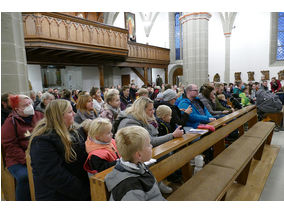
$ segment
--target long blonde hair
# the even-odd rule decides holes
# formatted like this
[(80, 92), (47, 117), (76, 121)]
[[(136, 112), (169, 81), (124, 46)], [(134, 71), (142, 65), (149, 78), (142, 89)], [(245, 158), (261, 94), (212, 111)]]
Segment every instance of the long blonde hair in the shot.
[(74, 127), (72, 126), (68, 129), (64, 123), (63, 116), (71, 105), (67, 100), (62, 99), (58, 99), (50, 102), (47, 106), (44, 114), (44, 118), (37, 124), (32, 133), (31, 137), (29, 141), (28, 153), (30, 152), (30, 148), (32, 141), (34, 137), (42, 135), (46, 133), (50, 133), (53, 130), (58, 134), (61, 139), (62, 144), (63, 143), (65, 151), (65, 158), (66, 162), (70, 162), (75, 161), (77, 157), (76, 153), (72, 147), (72, 137), (70, 133), (71, 131), (75, 131)]
[(132, 107), (127, 108), (125, 111), (126, 114), (130, 114), (136, 119), (143, 122), (143, 123), (148, 124), (149, 124), (149, 121), (155, 121), (155, 117), (149, 117), (146, 113), (145, 109), (147, 108), (150, 103), (154, 103), (153, 102), (150, 98), (142, 96), (135, 100), (135, 102), (130, 106)]

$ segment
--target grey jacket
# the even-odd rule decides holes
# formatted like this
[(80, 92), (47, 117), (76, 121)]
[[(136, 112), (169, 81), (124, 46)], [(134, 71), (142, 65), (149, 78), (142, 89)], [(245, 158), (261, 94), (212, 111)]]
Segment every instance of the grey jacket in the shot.
[(93, 110), (89, 115), (87, 112), (83, 113), (78, 109), (76, 115), (74, 116), (74, 120), (77, 124), (81, 124), (84, 120), (89, 119), (93, 120), (94, 119), (97, 117), (95, 113), (94, 112)]
[(156, 129), (153, 125), (149, 124), (148, 125), (134, 118), (132, 115), (128, 114), (128, 115), (122, 112), (123, 113), (120, 113), (119, 117), (125, 117), (120, 123), (118, 127), (118, 130), (125, 127), (132, 126), (140, 126), (144, 128), (149, 132), (151, 140), (151, 143), (153, 147), (157, 146), (173, 139), (173, 137), (172, 133), (162, 136), (158, 136), (159, 133), (157, 127)]
[(144, 164), (138, 164), (136, 169), (130, 167), (118, 160), (118, 161), (115, 167), (105, 178), (106, 185), (108, 190), (111, 194), (110, 201), (165, 201), (165, 200), (160, 191), (156, 180), (152, 173), (150, 172)]
[(204, 105), (208, 110), (210, 114), (214, 116), (214, 115), (218, 115), (223, 114), (222, 111), (215, 111), (215, 104), (211, 101), (206, 98), (201, 94), (198, 95), (198, 96)]

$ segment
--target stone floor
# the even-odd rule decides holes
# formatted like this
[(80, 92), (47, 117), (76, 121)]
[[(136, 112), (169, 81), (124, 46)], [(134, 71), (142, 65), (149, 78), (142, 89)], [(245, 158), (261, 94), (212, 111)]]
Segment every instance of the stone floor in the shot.
[(284, 131), (279, 131), (281, 132), (274, 132), (274, 133), (271, 144), (272, 144), (280, 146), (280, 150), (276, 159), (273, 166), (265, 185), (259, 200), (262, 201), (284, 201)]

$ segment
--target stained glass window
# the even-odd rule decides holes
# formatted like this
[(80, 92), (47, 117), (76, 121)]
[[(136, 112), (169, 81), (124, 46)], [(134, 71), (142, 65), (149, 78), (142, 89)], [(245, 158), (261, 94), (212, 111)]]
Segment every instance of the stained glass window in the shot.
[(176, 60), (180, 60), (181, 58), (182, 42), (182, 34), (181, 27), (179, 19), (180, 17), (180, 13), (175, 13), (175, 44), (176, 56)]
[(278, 15), (278, 32), (277, 47), (276, 60), (281, 61), (279, 60), (284, 60), (284, 12), (279, 12)]

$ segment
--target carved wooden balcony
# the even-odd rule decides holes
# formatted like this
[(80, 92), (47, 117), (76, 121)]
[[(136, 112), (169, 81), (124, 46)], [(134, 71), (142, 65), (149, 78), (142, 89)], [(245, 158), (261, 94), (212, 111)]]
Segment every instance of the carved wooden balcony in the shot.
[(61, 13), (51, 12), (34, 13), (28, 12), (22, 12), (26, 53), (28, 63), (42, 64), (79, 65), (95, 65), (103, 63), (135, 63), (158, 64), (169, 65), (169, 49), (161, 48), (127, 41), (128, 31), (125, 29), (119, 28)]

